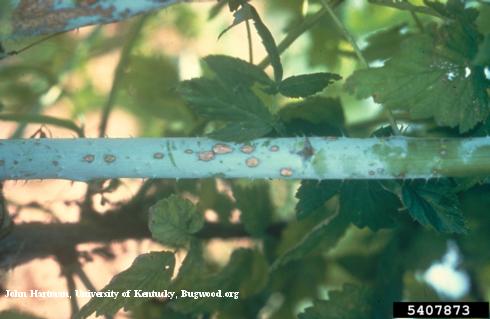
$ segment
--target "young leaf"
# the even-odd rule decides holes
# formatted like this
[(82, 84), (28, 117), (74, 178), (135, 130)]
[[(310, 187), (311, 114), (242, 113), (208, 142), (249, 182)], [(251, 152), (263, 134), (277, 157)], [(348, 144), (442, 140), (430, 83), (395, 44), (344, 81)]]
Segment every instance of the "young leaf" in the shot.
[(401, 196), (402, 202), (406, 207), (410, 215), (421, 224), (427, 227), (432, 227), (440, 232), (449, 233), (466, 233), (466, 228), (464, 220), (457, 195), (453, 192), (451, 187), (448, 182), (443, 181), (439, 182), (431, 182), (427, 183), (419, 182), (415, 182), (411, 184), (402, 185)]
[(254, 25), (258, 33), (269, 56), (270, 61), (274, 71), (274, 78), (276, 82), (281, 82), (283, 74), (283, 70), (278, 49), (274, 39), (271, 33), (266, 26), (262, 21), (258, 13), (254, 7), (249, 4), (246, 4), (242, 7), (248, 7), (250, 11), (251, 17), (254, 22)]
[(204, 223), (204, 215), (196, 212), (196, 208), (188, 199), (183, 199), (175, 195), (171, 195), (170, 197), (159, 201), (150, 208), (149, 225), (150, 230), (154, 239), (166, 245), (177, 247), (185, 246), (189, 242), (193, 235), (203, 227)]
[[(159, 292), (169, 288), (170, 282), (175, 264), (175, 259), (173, 254), (168, 252), (152, 252), (147, 254), (143, 254), (137, 257), (131, 266), (126, 270), (113, 277), (109, 284), (102, 289), (103, 292), (114, 291), (119, 293), (116, 298), (101, 298), (93, 297), (80, 311), (75, 317), (78, 318), (86, 318), (96, 311), (96, 316), (103, 315), (112, 316), (121, 308), (128, 310), (150, 299), (149, 297), (139, 297), (135, 295), (135, 290), (147, 292), (155, 291)], [(131, 290), (131, 297), (123, 297), (121, 293)]]
[(226, 87), (224, 84), (216, 80), (202, 78), (198, 78), (182, 82), (180, 88), (180, 92), (194, 110), (198, 114), (207, 119), (228, 122), (230, 123), (222, 129), (214, 132), (211, 136), (221, 140), (241, 142), (264, 136), (274, 128), (274, 120), (272, 115), (259, 98), (248, 88), (241, 86), (233, 88)]
[(210, 55), (203, 59), (209, 67), (226, 85), (231, 87), (242, 86), (249, 88), (255, 83), (259, 83), (268, 86), (273, 86), (274, 83), (261, 68), (253, 64), (247, 62), (240, 59), (224, 55)]
[(324, 73), (316, 73), (294, 76), (284, 79), (280, 84), (278, 88), (280, 93), (285, 96), (290, 97), (307, 97), (314, 94), (319, 92), (334, 81), (342, 79), (340, 78), (342, 77), (336, 74), (323, 72)]
[(296, 196), (299, 200), (296, 206), (296, 213), (298, 219), (302, 219), (309, 216), (316, 210), (324, 205), (324, 203), (340, 191), (342, 183), (343, 182), (335, 180), (331, 181), (327, 180), (319, 182), (316, 181), (304, 180), (301, 185), (296, 194)]
[(438, 124), (442, 126), (459, 127), (459, 132), (466, 132), (485, 119), (489, 115), (488, 97), (485, 87), (483, 68), (471, 67), (470, 63), (475, 56), (478, 43), (478, 34), (454, 23), (437, 30), (432, 36), (426, 34), (411, 37), (403, 43), (400, 52), (391, 59), (382, 67), (356, 71), (346, 82), (346, 88), (361, 98), (372, 96), (376, 102), (383, 104), (388, 108), (397, 110), (404, 109), (408, 110), (413, 118), (426, 118), (433, 117)]
[(360, 319), (369, 318), (373, 310), (374, 294), (372, 290), (366, 287), (360, 287), (349, 284), (344, 284), (342, 291), (333, 291), (329, 293), (329, 300), (319, 300), (315, 301), (313, 306), (306, 308), (304, 312), (300, 313), (298, 317), (300, 319)]
[(384, 189), (379, 181), (352, 180), (344, 182), (340, 196), (340, 214), (345, 214), (349, 216), (352, 223), (361, 228), (366, 226), (375, 231), (384, 228), (393, 227), (395, 214), (400, 205), (399, 200), (394, 194)]

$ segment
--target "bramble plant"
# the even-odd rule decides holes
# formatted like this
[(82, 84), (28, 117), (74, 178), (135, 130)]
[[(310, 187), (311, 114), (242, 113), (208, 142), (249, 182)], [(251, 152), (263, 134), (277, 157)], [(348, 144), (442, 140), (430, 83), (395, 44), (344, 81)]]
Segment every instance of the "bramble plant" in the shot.
[[(101, 291), (120, 292), (116, 298), (93, 298), (80, 309), (72, 300), (72, 317), (85, 318), (93, 314), (111, 316), (124, 308), (136, 318), (294, 318), (305, 319), (392, 318), (392, 301), (446, 299), (420, 278), (420, 273), (445, 255), (449, 241), (458, 248), (462, 269), (469, 278), (470, 289), (458, 298), (483, 302), (490, 298), (490, 220), (489, 216), (490, 131), (490, 5), (483, 1), (419, 1), (369, 0), (358, 8), (352, 0), (267, 0), (267, 4), (244, 0), (220, 0), (212, 7), (209, 19), (232, 13), (233, 21), (218, 37), (229, 37), (232, 28), (245, 24), (250, 61), (218, 53), (202, 57), (203, 76), (180, 81), (177, 65), (168, 55), (137, 53), (135, 48), (150, 40), (156, 24), (175, 24), (183, 38), (198, 37), (191, 4), (176, 5), (172, 15), (140, 15), (113, 35), (104, 35), (98, 25), (79, 44), (67, 36), (58, 34), (87, 25), (119, 21), (184, 1), (163, 1), (65, 0), (43, 4), (33, 1), (6, 1), (0, 5), (0, 120), (19, 123), (13, 138), (0, 140), (0, 180), (63, 179), (88, 182), (87, 196), (80, 204), (81, 220), (74, 224), (13, 224), (6, 209), (9, 199), (0, 195), (0, 255), (8, 256), (0, 265), (5, 270), (40, 257), (54, 255), (64, 268), (69, 287), (77, 275), (88, 289), (95, 290), (80, 266), (76, 245), (85, 242), (103, 242), (151, 237), (169, 249), (140, 255), (128, 269), (115, 276)], [(64, 77), (83, 68), (91, 57), (117, 48), (124, 42), (108, 98), (96, 94), (89, 80), (78, 90), (61, 85)], [(42, 110), (65, 97), (74, 103), (74, 117), (88, 111), (92, 105), (102, 104), (99, 138), (86, 138), (84, 128), (72, 120), (45, 115)], [(144, 137), (117, 139), (105, 137), (108, 120), (116, 104), (125, 107), (145, 124)], [(109, 193), (121, 186), (120, 178), (147, 178), (133, 199), (104, 215), (95, 212), (93, 195)], [(206, 258), (210, 239), (250, 238), (250, 248), (235, 248), (227, 264), (221, 267)], [(48, 138), (42, 129), (39, 138), (22, 139), (26, 123), (57, 126), (70, 130), (78, 137), (69, 139)], [(126, 298), (121, 295), (128, 290), (143, 292), (239, 292), (239, 298), (188, 298), (145, 294)], [(267, 11), (288, 16), (286, 35), (279, 43), (269, 27)], [(259, 36), (267, 58), (255, 64), (252, 36)], [(287, 50), (298, 38), (311, 40), (299, 57)], [(66, 50), (47, 48), (47, 54), (35, 56), (47, 40)], [(204, 212), (210, 208), (218, 214), (218, 222), (206, 221)], [(176, 252), (187, 252), (182, 265), (176, 269)], [(231, 211), (240, 210), (240, 223), (231, 222)], [(364, 100), (371, 97), (380, 111), (372, 113), (373, 103)], [(230, 193), (221, 191), (218, 183), (226, 185)], [(49, 60), (54, 64), (50, 70), (43, 65)], [(358, 116), (357, 123), (345, 118)]]

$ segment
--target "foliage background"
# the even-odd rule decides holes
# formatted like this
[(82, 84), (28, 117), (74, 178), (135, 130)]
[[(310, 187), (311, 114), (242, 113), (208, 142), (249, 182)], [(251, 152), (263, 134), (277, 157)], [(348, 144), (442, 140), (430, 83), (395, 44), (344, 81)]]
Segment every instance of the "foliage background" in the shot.
[[(449, 295), (437, 291), (424, 280), (424, 273), (432, 264), (443, 259), (450, 246), (458, 253), (457, 269), (465, 273), (470, 287), (456, 299), (490, 300), (490, 255), (489, 184), (478, 181), (420, 181), (401, 183), (406, 197), (430, 193), (429, 203), (437, 202), (448, 189), (452, 192), (439, 209), (434, 205), (417, 210), (399, 209), (400, 199), (386, 194), (380, 186), (357, 181), (342, 183), (304, 183), (297, 195), (300, 181), (213, 180), (148, 182), (123, 180), (119, 183), (105, 183), (94, 190), (84, 184), (56, 181), (4, 183), (4, 196), (16, 223), (38, 221), (56, 223), (87, 221), (85, 204), (101, 215), (119, 212), (145, 184), (148, 192), (130, 218), (146, 220), (150, 205), (174, 193), (196, 204), (196, 214), (230, 229), (243, 224), (238, 239), (223, 239), (221, 234), (205, 236), (195, 231), (170, 238), (159, 238), (163, 247), (146, 239), (127, 240), (120, 244), (85, 244), (76, 246), (77, 257), (66, 262), (63, 253), (42, 261), (36, 260), (3, 275), (2, 285), (8, 289), (31, 289), (50, 282), (61, 291), (72, 276), (76, 286), (84, 290), (83, 283), (75, 275), (79, 266), (97, 289), (104, 287), (111, 277), (129, 266), (136, 255), (155, 249), (176, 249), (176, 271), (187, 260), (192, 265), (182, 269), (172, 287), (190, 287), (195, 290), (228, 287), (243, 292), (240, 302), (191, 301), (171, 303), (153, 300), (133, 308), (130, 316), (137, 318), (208, 318), (217, 313), (219, 318), (297, 318), (346, 318), (388, 318), (392, 300), (427, 300), (452, 299)], [(248, 60), (247, 34), (243, 24), (233, 28), (217, 40), (217, 35), (234, 21), (226, 7), (209, 19), (214, 4), (176, 5), (148, 16), (101, 27), (89, 27), (54, 37), (22, 53), (0, 61), (0, 114), (44, 114), (72, 120), (78, 126), (84, 126), (86, 136), (97, 137), (102, 107), (110, 103), (114, 105), (106, 133), (107, 137), (150, 136), (198, 136), (219, 128), (221, 124), (204, 119), (188, 105), (177, 89), (179, 81), (213, 73), (198, 60), (210, 54), (222, 53)], [(306, 104), (302, 100), (264, 94), (260, 96), (270, 110), (280, 114), (289, 135), (343, 135), (365, 137), (387, 123), (384, 111), (370, 99), (358, 99), (345, 89), (343, 81), (337, 81)], [(337, 5), (336, 12), (359, 43), (368, 62), (381, 67), (386, 59), (403, 52), (401, 43), (418, 34), (421, 23), (426, 33), (434, 25), (449, 21), (422, 14), (415, 19), (411, 13), (358, 0), (349, 0)], [(360, 65), (351, 46), (329, 16), (325, 15), (281, 55), (285, 77), (312, 72), (334, 72), (347, 79)], [(320, 1), (270, 0), (266, 2), (252, 2), (277, 41), (307, 17), (321, 9)], [(424, 116), (414, 119), (400, 106), (395, 114), (409, 136), (461, 136), (458, 129), (440, 125), (446, 121)], [(2, 122), (0, 137), (74, 136), (72, 131), (47, 125)], [(3, 309), (17, 308), (46, 318), (65, 317), (73, 308), (65, 301), (47, 301), (34, 307), (22, 300), (3, 299), (0, 304)], [(473, 0), (480, 13), (474, 25), (488, 44), (490, 6)], [(314, 228), (336, 213), (340, 204), (341, 209), (359, 217), (349, 221), (338, 218), (319, 233)], [(364, 98), (370, 96), (369, 81), (359, 76), (351, 89)], [(113, 73), (133, 32), (138, 32), (122, 71)], [(253, 33), (253, 61), (258, 62), (267, 56), (258, 36)], [(18, 50), (33, 39), (3, 43), (6, 50)], [(488, 64), (488, 49), (477, 49), (477, 58)], [(457, 220), (462, 213), (468, 233), (460, 234), (461, 223)], [(293, 255), (277, 263), (278, 257), (292, 250)], [(431, 208), (442, 222), (427, 217)], [(178, 208), (172, 208), (160, 208), (166, 212), (179, 212)], [(451, 206), (459, 207), (451, 220)], [(416, 83), (399, 84), (407, 90)], [(329, 297), (334, 303), (316, 301)], [(430, 110), (439, 106), (426, 105), (424, 110)], [(340, 313), (345, 309), (353, 310), (347, 315)], [(111, 102), (111, 90), (117, 93)], [(101, 265), (108, 270), (100, 274)]]

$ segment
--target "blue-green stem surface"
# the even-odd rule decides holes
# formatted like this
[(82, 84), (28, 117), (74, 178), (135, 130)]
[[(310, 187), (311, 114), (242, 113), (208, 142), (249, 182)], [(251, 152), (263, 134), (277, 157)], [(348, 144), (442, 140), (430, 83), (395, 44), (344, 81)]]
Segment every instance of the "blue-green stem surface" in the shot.
[(453, 177), (484, 175), (490, 174), (490, 138), (412, 138), (402, 137), (358, 139), (354, 138), (316, 137), (307, 138), (290, 138), (258, 139), (245, 144), (221, 142), (205, 138), (177, 138), (77, 139), (22, 139), (0, 140), (0, 180), (63, 179), (84, 181), (117, 178), (168, 178), (175, 179), (212, 177), (262, 179), (272, 178), (295, 179), (383, 179)]

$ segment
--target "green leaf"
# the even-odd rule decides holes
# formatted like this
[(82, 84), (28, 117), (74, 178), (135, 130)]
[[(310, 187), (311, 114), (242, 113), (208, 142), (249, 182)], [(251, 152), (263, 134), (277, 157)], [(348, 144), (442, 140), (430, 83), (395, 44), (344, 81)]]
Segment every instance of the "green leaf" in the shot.
[(297, 219), (302, 219), (309, 216), (319, 208), (323, 206), (325, 202), (331, 198), (339, 192), (342, 184), (342, 181), (332, 180), (333, 181), (327, 180), (319, 182), (317, 181), (303, 180), (300, 187), (295, 195), (299, 200), (296, 206)]
[(41, 319), (41, 317), (35, 316), (27, 313), (16, 311), (18, 310), (8, 310), (0, 312), (0, 318), (5, 319)]
[(269, 189), (269, 184), (264, 182), (255, 182), (246, 184), (242, 183), (239, 184), (235, 182), (232, 188), (234, 197), (235, 197), (237, 206), (241, 212), (240, 219), (244, 226), (246, 231), (255, 237), (259, 237), (265, 234), (265, 232), (270, 222), (273, 210), (272, 204), (270, 200)]
[(401, 51), (391, 59), (382, 67), (356, 71), (346, 82), (346, 88), (360, 98), (373, 97), (375, 102), (383, 104), (387, 108), (395, 110), (408, 110), (413, 118), (418, 119), (433, 117), (438, 125), (453, 127), (459, 126), (459, 132), (466, 132), (485, 119), (489, 115), (488, 97), (485, 87), (483, 69), (479, 67), (472, 67), (470, 63), (475, 56), (479, 37), (475, 30), (467, 26), (462, 26), (457, 23), (452, 23), (437, 30), (430, 36), (426, 34), (414, 36), (403, 42)]
[(154, 239), (166, 245), (177, 247), (185, 246), (193, 236), (197, 232), (204, 226), (204, 215), (196, 211), (196, 207), (189, 200), (181, 198), (173, 194), (169, 197), (159, 201), (150, 208), (149, 225), (150, 230)]
[[(148, 292), (155, 291), (161, 291), (169, 288), (170, 282), (175, 264), (175, 259), (173, 254), (168, 252), (152, 252), (147, 254), (143, 254), (137, 257), (131, 266), (126, 270), (113, 277), (111, 281), (100, 291), (112, 291), (119, 292), (117, 298), (100, 298), (94, 297), (84, 306), (76, 316), (76, 318), (86, 318), (96, 311), (96, 316), (102, 315), (113, 316), (121, 307), (125, 310), (129, 310), (138, 305), (153, 298), (139, 297), (135, 297), (134, 290), (139, 290)], [(128, 290), (131, 290), (131, 297), (122, 297), (122, 293)]]
[(207, 119), (229, 122), (223, 129), (213, 132), (211, 136), (223, 140), (241, 142), (264, 136), (272, 130), (275, 122), (272, 115), (259, 98), (248, 88), (241, 86), (236, 87), (232, 89), (228, 87), (216, 80), (202, 78), (198, 78), (182, 82), (179, 91), (197, 114)]
[(300, 319), (361, 319), (370, 318), (370, 315), (373, 310), (374, 295), (372, 290), (366, 287), (360, 287), (349, 284), (344, 284), (342, 291), (333, 291), (329, 293), (329, 300), (319, 300), (315, 301), (313, 306), (306, 308), (304, 312), (300, 313), (298, 317)]
[(451, 184), (444, 180), (439, 182), (427, 182), (417, 181), (410, 184), (406, 184), (402, 186), (401, 197), (403, 203), (411, 216), (421, 224), (427, 227), (432, 227), (439, 232), (448, 233), (466, 233), (466, 228), (462, 212), (460, 208), (458, 197), (452, 190)]
[(342, 77), (336, 74), (323, 72), (324, 73), (316, 73), (294, 76), (284, 79), (280, 84), (278, 88), (280, 93), (285, 96), (290, 97), (307, 97), (314, 94), (319, 92), (334, 81), (342, 79), (340, 78)]
[(276, 259), (271, 267), (272, 271), (287, 264), (292, 261), (300, 259), (317, 250), (320, 250), (324, 253), (333, 248), (338, 242), (341, 239), (350, 223), (349, 216), (341, 215), (336, 215), (328, 217), (312, 228), (301, 240), (286, 251)]
[(205, 62), (214, 73), (223, 81), (226, 86), (235, 87), (240, 85), (249, 88), (255, 83), (259, 83), (268, 86), (273, 86), (274, 83), (260, 67), (240, 59), (224, 55), (211, 55), (204, 58)]
[(366, 40), (367, 45), (362, 51), (364, 56), (369, 62), (377, 60), (384, 60), (389, 58), (398, 53), (401, 47), (402, 42), (411, 36), (411, 34), (402, 32), (403, 29), (407, 28), (407, 24), (399, 24), (383, 30), (378, 31), (367, 37)]
[[(181, 268), (172, 288), (175, 291), (183, 290), (192, 291), (204, 291), (215, 292), (221, 290), (223, 295), (226, 291), (233, 292), (239, 292), (238, 299), (244, 299), (262, 290), (267, 281), (268, 275), (268, 266), (263, 255), (257, 251), (248, 249), (238, 249), (234, 250), (227, 265), (217, 272), (211, 273), (204, 265), (202, 254), (202, 249), (199, 243), (194, 242)], [(218, 311), (228, 304), (235, 303), (238, 301), (232, 298), (200, 298), (196, 300), (191, 298), (181, 298), (170, 301), (170, 305), (174, 310), (185, 313), (191, 313), (207, 311)]]
[(278, 49), (274, 39), (271, 33), (266, 26), (262, 21), (258, 13), (254, 7), (247, 3), (242, 7), (248, 7), (250, 11), (252, 20), (254, 21), (254, 25), (259, 35), (268, 54), (272, 68), (273, 66), (274, 73), (274, 78), (276, 82), (281, 82), (283, 74), (283, 70)]
[(400, 205), (399, 199), (392, 193), (384, 189), (380, 181), (350, 180), (343, 183), (340, 198), (340, 214), (344, 214), (348, 215), (352, 223), (361, 228), (366, 226), (374, 231), (384, 228), (394, 227), (394, 218)]
[(486, 34), (484, 41), (480, 44), (477, 55), (476, 55), (474, 60), (473, 63), (477, 65), (485, 66), (490, 67), (490, 34)]

